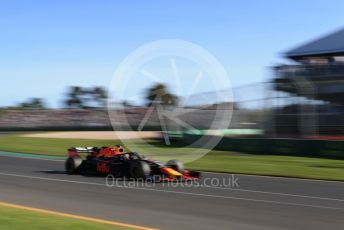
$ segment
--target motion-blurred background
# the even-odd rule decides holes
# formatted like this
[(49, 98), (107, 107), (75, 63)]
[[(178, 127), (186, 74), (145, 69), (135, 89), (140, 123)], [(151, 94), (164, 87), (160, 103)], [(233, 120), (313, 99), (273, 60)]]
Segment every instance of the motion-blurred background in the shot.
[[(122, 3), (114, 4), (106, 1), (101, 4), (86, 2), (80, 5), (74, 2), (63, 4), (48, 4), (43, 2), (35, 7), (28, 3), (9, 2), (1, 4), (1, 25), (8, 29), (8, 33), (0, 32), (4, 55), (0, 60), (1, 94), (3, 100), (0, 105), (0, 130), (6, 134), (15, 132), (58, 131), (158, 131), (154, 141), (164, 142), (160, 132), (168, 137), (175, 147), (188, 145), (203, 137), (223, 137), (213, 149), (228, 157), (233, 153), (250, 157), (242, 161), (253, 160), (256, 155), (314, 157), (334, 159), (343, 158), (344, 142), (343, 128), (344, 122), (344, 30), (340, 29), (342, 12), (339, 7), (331, 8), (332, 13), (328, 14), (322, 1), (315, 1), (312, 5), (295, 1), (281, 4), (273, 1), (257, 2), (250, 4), (221, 2), (217, 4), (207, 3), (169, 4), (163, 5), (157, 2), (139, 3), (134, 7)], [(173, 80), (158, 82), (148, 82), (141, 79), (131, 83), (132, 90), (139, 92), (139, 100), (121, 98), (117, 103), (122, 114), (109, 116), (107, 102), (113, 92), (109, 92), (108, 86), (115, 68), (126, 55), (139, 46), (148, 42), (171, 37), (176, 37), (194, 42), (207, 49), (216, 57), (226, 69), (232, 82), (232, 87), (214, 90), (201, 80), (199, 89), (192, 93), (185, 102), (185, 94), (178, 94)], [(313, 172), (292, 172), (287, 168), (277, 173), (262, 169), (263, 165), (257, 170), (253, 167), (236, 169), (227, 164), (219, 171), (227, 171), (314, 177)], [(163, 127), (158, 113), (154, 111), (147, 117), (151, 107), (161, 105), (168, 110), (181, 109), (185, 111), (179, 121), (165, 119)], [(19, 149), (9, 146), (12, 142), (3, 138), (2, 150), (25, 151), (25, 146), (32, 145), (32, 140), (17, 138), (15, 143), (24, 145)], [(307, 165), (314, 170), (326, 170), (326, 178), (343, 171), (342, 163), (336, 161), (334, 166), (315, 167)], [(40, 148), (37, 142), (30, 153), (45, 153), (49, 151), (58, 155), (58, 150)], [(183, 76), (193, 75), (186, 65), (178, 63)], [(216, 123), (216, 115), (219, 111), (224, 114), (221, 118), (230, 124)], [(165, 68), (159, 62), (155, 73), (166, 73)], [(153, 102), (157, 89), (162, 97), (158, 103)], [(185, 91), (190, 84), (185, 77), (181, 80)], [(122, 87), (122, 82), (118, 82), (118, 88)], [(98, 137), (90, 135), (90, 140)], [(204, 169), (207, 164), (198, 167)], [(117, 110), (111, 106), (110, 111)], [(257, 9), (264, 9), (264, 13)]]

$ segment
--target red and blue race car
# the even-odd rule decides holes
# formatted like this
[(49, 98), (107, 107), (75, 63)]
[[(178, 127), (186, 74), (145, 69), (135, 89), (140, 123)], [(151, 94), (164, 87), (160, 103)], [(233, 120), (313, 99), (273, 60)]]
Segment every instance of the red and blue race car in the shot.
[[(164, 164), (158, 161), (149, 159), (135, 152), (123, 152), (123, 148), (118, 145), (111, 147), (73, 147), (68, 150), (68, 157), (65, 164), (65, 167), (68, 174), (86, 174), (109, 175), (120, 178), (145, 179), (153, 179), (157, 182), (166, 181), (175, 181), (196, 180), (200, 178), (200, 172), (185, 170), (182, 162), (177, 160), (171, 160)], [(82, 153), (88, 153), (85, 158), (80, 157)]]

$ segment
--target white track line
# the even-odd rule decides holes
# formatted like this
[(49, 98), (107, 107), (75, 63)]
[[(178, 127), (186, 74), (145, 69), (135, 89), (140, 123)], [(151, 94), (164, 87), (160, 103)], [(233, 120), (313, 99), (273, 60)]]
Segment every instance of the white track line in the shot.
[[(118, 186), (117, 184), (116, 188), (121, 188), (141, 190), (159, 192), (169, 193), (176, 194), (188, 195), (204, 197), (220, 198), (225, 199), (239, 200), (266, 203), (283, 205), (296, 206), (314, 208), (329, 209), (331, 210), (344, 211), (344, 208), (340, 208), (327, 206), (315, 205), (311, 205), (298, 203), (284, 202), (266, 200), (236, 197), (228, 196), (215, 195), (199, 193), (183, 192), (179, 191), (163, 190), (148, 188), (131, 187), (125, 186)], [(30, 176), (25, 175), (15, 174), (4, 173), (0, 172), (0, 175), (25, 178), (34, 179), (36, 179), (50, 181), (61, 182), (81, 184), (101, 186), (107, 187), (105, 184), (89, 182), (76, 181), (70, 180), (58, 179), (42, 177)]]
[(248, 177), (269, 178), (279, 180), (292, 180), (299, 181), (297, 180), (303, 181), (318, 182), (331, 183), (335, 183), (344, 184), (344, 182), (342, 181), (327, 180), (317, 179), (302, 178), (292, 177), (277, 176), (259, 175), (234, 173), (227, 173), (217, 172), (203, 171), (204, 173), (222, 175), (226, 175), (231, 174), (239, 176)]
[(343, 199), (339, 199), (323, 197), (312, 196), (304, 195), (293, 194), (285, 193), (272, 192), (256, 190), (242, 189), (228, 188), (224, 187), (208, 186), (203, 186), (203, 187), (215, 189), (229, 190), (234, 191), (240, 191), (245, 192), (258, 193), (274, 195), (287, 196), (298, 197), (302, 198), (315, 199), (326, 200), (333, 201), (344, 202), (344, 200)]

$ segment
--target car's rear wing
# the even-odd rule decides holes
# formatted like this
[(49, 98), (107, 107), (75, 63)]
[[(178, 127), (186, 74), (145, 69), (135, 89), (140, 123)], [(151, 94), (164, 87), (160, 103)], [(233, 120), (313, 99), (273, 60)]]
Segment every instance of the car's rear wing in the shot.
[(71, 147), (73, 148), (69, 148), (68, 151), (71, 151), (79, 153), (90, 153), (94, 152), (97, 148), (98, 147)]
[(93, 154), (98, 154), (96, 153), (100, 150), (96, 147), (72, 147), (68, 149), (68, 156), (72, 158), (76, 157), (80, 157), (81, 152), (82, 153)]

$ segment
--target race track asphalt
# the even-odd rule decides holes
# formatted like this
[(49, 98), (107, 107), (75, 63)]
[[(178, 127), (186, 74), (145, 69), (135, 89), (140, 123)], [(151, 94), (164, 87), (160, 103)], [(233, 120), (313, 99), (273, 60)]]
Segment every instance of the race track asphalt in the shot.
[[(90, 177), (75, 175), (66, 175), (64, 171), (64, 162), (60, 160), (29, 159), (14, 157), (0, 156), (0, 201), (69, 213), (111, 220), (160, 229), (260, 229), (264, 230), (277, 229), (344, 229), (344, 183), (296, 179), (207, 173), (203, 173), (202, 185), (179, 184), (175, 185), (150, 183), (135, 185), (127, 181), (120, 181), (112, 187), (107, 187), (103, 177)], [(234, 179), (233, 187), (228, 187), (228, 179)], [(227, 186), (214, 186), (217, 182)]]

